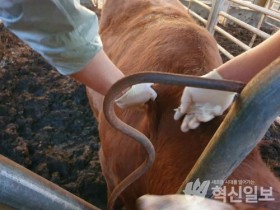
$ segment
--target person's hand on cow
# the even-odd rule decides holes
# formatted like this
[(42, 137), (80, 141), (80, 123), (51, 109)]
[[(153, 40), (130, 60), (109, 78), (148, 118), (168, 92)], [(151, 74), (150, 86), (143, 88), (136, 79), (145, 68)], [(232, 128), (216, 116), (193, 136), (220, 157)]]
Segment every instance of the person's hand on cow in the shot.
[[(230, 106), (234, 99), (235, 93), (231, 92), (222, 91), (206, 89), (199, 88), (185, 87), (181, 99), (181, 105), (175, 110), (174, 119), (177, 120), (181, 119), (183, 116), (183, 120), (181, 126), (181, 131), (186, 132), (191, 129), (195, 129), (199, 126), (201, 122), (207, 122), (211, 120), (215, 117), (223, 114), (224, 111)], [(215, 70), (214, 70), (201, 77), (215, 79), (223, 79), (221, 75)]]
[[(221, 114), (229, 107), (232, 102), (234, 97), (234, 93), (187, 87), (184, 91), (181, 100), (181, 106), (176, 111), (174, 117), (176, 121), (184, 116), (181, 126), (181, 131), (186, 132), (190, 129), (194, 129), (198, 127), (201, 122), (206, 122)], [(279, 31), (257, 46), (245, 52), (223, 64), (213, 71), (203, 76), (204, 78), (218, 79), (222, 79), (239, 81), (247, 84), (256, 74), (260, 72), (274, 60), (280, 56), (279, 44), (280, 38), (280, 31)]]
[(151, 99), (154, 100), (156, 99), (157, 95), (157, 94), (153, 88), (151, 86), (154, 84), (152, 83), (143, 83), (141, 84), (133, 85), (130, 89), (115, 101), (118, 106), (123, 109), (126, 108), (135, 106), (142, 105)]

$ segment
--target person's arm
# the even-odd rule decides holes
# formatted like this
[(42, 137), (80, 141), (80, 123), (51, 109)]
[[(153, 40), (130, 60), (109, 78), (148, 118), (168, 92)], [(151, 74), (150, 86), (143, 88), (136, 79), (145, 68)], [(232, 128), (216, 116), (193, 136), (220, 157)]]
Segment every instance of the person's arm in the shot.
[[(114, 83), (124, 76), (122, 72), (115, 66), (107, 56), (102, 49), (102, 43), (98, 33), (98, 20), (95, 13), (80, 5), (80, 1), (76, 0), (45, 0), (41, 1), (35, 0), (2, 0), (0, 6), (0, 17), (3, 21), (5, 26), (18, 37), (43, 56), (47, 62), (54, 66), (61, 74), (70, 76), (103, 95), (105, 95)], [(124, 108), (145, 103), (148, 99), (153, 99), (157, 96), (150, 84), (140, 84), (132, 87), (124, 96), (117, 100), (117, 105)]]
[(271, 63), (275, 59), (280, 56), (280, 31), (278, 31), (268, 39), (263, 42), (254, 48), (244, 53), (229, 61), (217, 68), (217, 72), (221, 75), (222, 78), (230, 80), (234, 80), (243, 82), (247, 83), (259, 72)]
[(78, 72), (91, 61), (90, 60), (102, 49), (102, 43), (98, 33), (98, 19), (95, 13), (80, 5), (79, 0), (46, 0), (42, 1), (34, 0), (2, 0), (0, 6), (0, 18), (8, 29), (23, 41), (44, 57), (46, 61), (52, 65), (63, 75), (70, 75)]
[(101, 51), (91, 59), (89, 63), (78, 72), (71, 75), (73, 78), (79, 81), (94, 90), (102, 94), (103, 95), (105, 95), (110, 88), (115, 82), (124, 77), (123, 73), (117, 68), (107, 56), (103, 50), (99, 50)]
[[(107, 56), (103, 50), (101, 50), (82, 70), (70, 76), (103, 95), (105, 95), (114, 83), (120, 79), (124, 77), (123, 73), (117, 68)], [(155, 100), (157, 96), (156, 92), (151, 87), (152, 83), (143, 83), (141, 84), (134, 85), (115, 101), (118, 106), (123, 109), (125, 108), (142, 105), (150, 99)]]
[[(194, 129), (198, 127), (201, 122), (208, 122), (216, 116), (222, 115), (225, 110), (230, 106), (234, 98), (235, 93), (230, 92), (187, 87), (186, 87), (183, 92), (181, 100), (181, 104), (176, 110), (174, 117), (175, 121), (183, 118), (181, 126), (181, 131), (186, 132), (190, 129)], [(240, 81), (246, 83), (247, 83), (259, 72), (267, 66), (274, 60), (280, 56), (280, 30), (278, 32), (253, 49), (251, 49), (227, 62), (216, 69), (203, 76), (203, 77), (213, 79), (223, 79)]]

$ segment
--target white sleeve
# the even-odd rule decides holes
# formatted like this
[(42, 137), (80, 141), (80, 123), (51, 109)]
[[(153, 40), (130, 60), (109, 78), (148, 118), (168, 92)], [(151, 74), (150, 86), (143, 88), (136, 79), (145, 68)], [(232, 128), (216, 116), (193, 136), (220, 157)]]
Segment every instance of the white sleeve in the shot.
[(98, 32), (98, 19), (95, 13), (82, 6), (79, 0), (1, 0), (0, 9), (0, 17), (6, 27), (22, 40), (39, 53), (62, 74), (67, 75), (78, 72), (80, 70), (97, 54), (102, 47), (102, 44)]

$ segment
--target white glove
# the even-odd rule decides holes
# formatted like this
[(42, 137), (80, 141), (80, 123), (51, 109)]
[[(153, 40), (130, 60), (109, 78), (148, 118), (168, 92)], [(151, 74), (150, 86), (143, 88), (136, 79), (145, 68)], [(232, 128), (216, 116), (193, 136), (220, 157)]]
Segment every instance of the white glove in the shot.
[(153, 195), (144, 195), (137, 199), (138, 209), (141, 210), (168, 210), (172, 209), (181, 210), (199, 210), (203, 209), (212, 210), (236, 210), (236, 208), (235, 208), (229, 204), (212, 199), (208, 199), (203, 197), (198, 196), (184, 195), (175, 194), (173, 195), (165, 195), (161, 196)]
[(127, 92), (115, 101), (118, 106), (123, 109), (126, 108), (139, 105), (143, 105), (146, 102), (150, 100), (150, 99), (155, 100), (157, 96), (157, 94), (151, 86), (154, 84), (152, 83), (143, 83), (141, 84), (133, 85)]
[[(233, 101), (234, 97), (236, 93), (232, 92), (214, 90), (198, 88), (186, 87), (185, 88), (182, 95), (181, 101), (181, 105), (175, 110), (174, 119), (179, 120), (184, 115), (184, 118), (182, 122), (181, 127), (182, 132), (186, 132), (190, 129), (195, 129), (199, 126), (201, 122), (207, 122), (211, 120), (216, 116), (222, 115), (225, 110), (230, 106)], [(223, 79), (219, 73), (215, 69), (207, 74), (201, 77), (215, 79)]]

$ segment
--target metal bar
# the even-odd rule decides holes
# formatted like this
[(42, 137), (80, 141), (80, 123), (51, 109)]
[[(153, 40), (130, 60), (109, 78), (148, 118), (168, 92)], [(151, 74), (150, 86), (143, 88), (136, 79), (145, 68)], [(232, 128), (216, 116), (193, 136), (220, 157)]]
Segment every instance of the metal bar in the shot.
[(207, 24), (207, 20), (206, 20), (199, 15), (193, 11), (189, 9), (187, 9), (189, 13), (200, 21), (205, 25)]
[[(227, 57), (230, 59), (232, 59), (234, 56), (229, 52), (221, 46), (219, 44), (218, 46), (219, 50)], [(206, 20), (193, 11), (192, 10), (188, 10), (190, 14), (196, 18), (200, 21), (205, 24), (207, 23), (207, 20)]]
[(280, 19), (280, 14), (276, 12), (270, 10), (259, 6), (251, 3), (245, 2), (247, 1), (237, 0), (228, 0), (230, 1), (237, 4), (248, 7), (249, 8), (265, 14), (273, 17), (277, 19)]
[[(279, 30), (279, 27), (276, 25), (268, 21), (270, 20), (267, 19), (270, 19), (274, 21), (280, 22), (280, 19), (277, 19), (273, 17), (269, 16), (267, 16), (264, 21), (265, 21), (265, 23), (271, 26), (275, 29)], [(273, 0), (272, 0), (269, 6), (268, 7), (269, 9), (276, 12), (280, 14), (280, 8), (278, 8), (278, 10), (273, 8), (274, 5), (277, 4), (280, 6), (280, 2)]]
[(207, 30), (212, 34), (214, 34), (215, 30), (215, 27), (218, 21), (219, 12), (222, 10), (222, 7), (225, 0), (214, 0), (212, 4), (212, 5), (209, 17), (208, 16), (208, 21), (206, 25)]
[(242, 48), (247, 51), (247, 50), (252, 49), (249, 46), (244, 43), (233, 36), (221, 28), (217, 26), (215, 26), (215, 30), (227, 38), (232, 41), (236, 44)]
[[(246, 23), (222, 11), (219, 14), (233, 21), (239, 25), (249, 30), (263, 38), (266, 39), (270, 37), (270, 35)], [(249, 46), (244, 43), (225, 31), (226, 30), (224, 30), (216, 25), (214, 27), (215, 30), (227, 38), (232, 41), (246, 51), (252, 48)], [(209, 22), (206, 24), (207, 21), (198, 15), (198, 14), (191, 10), (188, 12), (200, 21), (205, 24), (207, 25), (211, 24)], [(230, 53), (220, 46), (219, 48), (222, 53), (226, 56), (231, 59), (233, 55), (230, 54)], [(199, 0), (193, 0), (193, 2), (197, 3), (202, 6), (206, 9), (210, 9), (210, 7), (203, 3), (198, 1)], [(213, 30), (211, 29), (210, 29), (208, 30)]]
[(212, 197), (212, 188), (221, 185), (215, 185), (211, 180), (225, 180), (238, 166), (260, 141), (274, 120), (280, 113), (280, 96), (279, 92), (280, 84), (280, 58), (279, 58), (251, 80), (246, 86), (237, 100), (232, 106), (229, 112), (198, 160), (179, 190), (181, 193), (188, 182), (193, 182), (199, 178), (201, 182), (206, 181), (210, 181), (210, 185), (207, 193), (207, 197)]
[(96, 7), (98, 3), (97, 0), (92, 0), (93, 5)]
[(211, 7), (202, 2), (198, 0), (192, 0), (190, 1), (194, 2), (199, 5), (205, 9), (209, 11), (211, 11)]
[[(242, 48), (247, 51), (248, 49), (249, 51), (250, 47), (233, 36), (221, 28), (217, 26), (215, 26), (215, 30), (223, 35), (227, 38), (235, 43)], [(191, 15), (192, 15), (200, 21), (205, 24), (208, 22), (203, 18), (193, 11), (186, 8)]]
[[(271, 10), (279, 13), (280, 12), (280, 2), (275, 0), (273, 0), (272, 3), (271, 7), (270, 8)], [(273, 7), (276, 5), (278, 5), (279, 7), (277, 9)]]
[[(265, 16), (266, 15), (262, 14), (259, 21), (257, 25), (257, 27), (259, 30), (265, 18)], [(257, 34), (254, 34), (249, 44), (250, 47), (252, 47), (254, 43), (257, 36), (255, 35)], [(268, 0), (265, 5), (265, 8), (268, 8), (270, 4), (270, 2), (272, 1)]]
[(214, 80), (200, 77), (183, 75), (166, 73), (158, 72), (144, 72), (131, 75), (126, 77), (120, 80), (112, 86), (107, 94), (104, 99), (103, 105), (104, 115), (107, 120), (111, 125), (113, 127), (119, 131), (133, 139), (144, 147), (147, 157), (141, 164), (138, 168), (137, 168), (117, 185), (111, 194), (109, 200), (109, 209), (113, 209), (115, 202), (120, 195), (124, 190), (138, 179), (149, 170), (153, 163), (155, 158), (155, 151), (153, 146), (149, 139), (143, 134), (138, 131), (132, 127), (128, 125), (119, 119), (115, 112), (114, 106), (114, 102), (121, 92), (127, 88), (135, 84), (142, 83), (152, 82), (153, 83), (160, 83), (174, 85), (179, 85), (196, 87), (214, 89), (235, 92), (239, 92), (243, 89), (244, 85), (243, 83), (230, 81), (220, 80)]
[[(271, 23), (266, 20), (265, 23), (271, 26), (276, 30), (279, 30), (280, 28), (280, 27), (276, 26), (275, 24)], [(271, 17), (268, 18), (272, 19), (277, 20)]]
[(104, 4), (104, 0), (97, 0), (97, 5), (99, 10), (100, 9), (101, 10), (102, 9)]
[(12, 161), (0, 155), (0, 204), (8, 206), (17, 209), (35, 209), (48, 210), (52, 209), (69, 210), (99, 210), (98, 208), (90, 204), (65, 190), (32, 172)]
[(218, 48), (220, 51), (221, 52), (228, 58), (231, 59), (235, 57), (224, 48), (220, 45), (218, 45)]
[(258, 29), (260, 28), (256, 28), (236, 18), (222, 11), (221, 13), (220, 11), (220, 15), (236, 23), (246, 29), (252, 32), (265, 39), (269, 38), (270, 36), (270, 34), (268, 34), (260, 30)]

